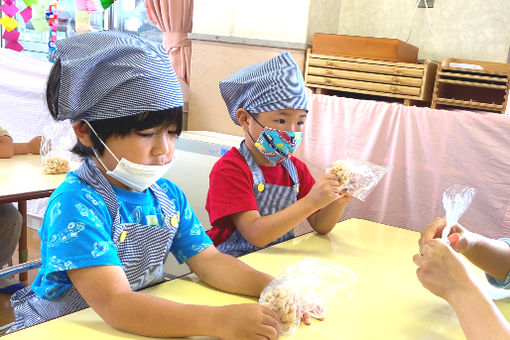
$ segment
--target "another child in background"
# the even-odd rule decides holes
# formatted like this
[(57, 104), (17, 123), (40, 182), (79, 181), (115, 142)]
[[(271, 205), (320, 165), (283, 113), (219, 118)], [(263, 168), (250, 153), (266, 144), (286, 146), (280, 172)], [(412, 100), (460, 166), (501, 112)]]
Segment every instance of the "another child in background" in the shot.
[(353, 197), (341, 191), (335, 175), (329, 173), (320, 177), (316, 183), (305, 164), (293, 155), (301, 140), (307, 116), (307, 100), (302, 74), (289, 52), (283, 53), (267, 61), (244, 68), (219, 83), (220, 91), (232, 120), (244, 130), (245, 139), (238, 149), (232, 147), (214, 166), (210, 175), (210, 184), (206, 204), (212, 226), (208, 234), (220, 251), (236, 257), (294, 237), (294, 227), (307, 218), (314, 231), (323, 234), (330, 232), (340, 218), (347, 203)]
[(205, 335), (226, 339), (277, 338), (279, 325), (273, 310), (257, 303), (221, 306), (187, 305), (136, 292), (136, 291), (163, 281), (163, 264), (170, 251), (181, 263), (185, 262), (198, 277), (211, 286), (228, 292), (257, 297), (272, 278), (217, 250), (212, 244), (189, 205), (183, 192), (169, 180), (161, 178), (172, 164), (176, 140), (182, 129), (182, 96), (179, 83), (163, 48), (133, 36), (110, 30), (84, 34), (57, 41), (55, 64), (48, 79), (47, 100), (50, 113), (58, 120), (71, 119), (78, 142), (73, 151), (85, 159), (79, 169), (69, 173), (64, 181), (51, 196), (40, 232), (42, 265), (32, 285), (15, 293), (11, 300), (16, 319), (12, 331), (45, 321), (90, 306), (111, 326), (127, 332), (156, 337), (173, 337)]
[(474, 264), (486, 272), (486, 276), (491, 284), (497, 287), (510, 288), (510, 239), (506, 238), (498, 240), (491, 239), (469, 231), (458, 225), (453, 227), (449, 236), (451, 246), (445, 244), (439, 239), (446, 224), (446, 219), (437, 219), (424, 230), (419, 241), (420, 249), (420, 254), (416, 254), (413, 259), (418, 266), (417, 275), (423, 286), (435, 294), (445, 299), (454, 309), (467, 339), (472, 340), (485, 340), (490, 334), (490, 339), (510, 339), (510, 325), (493, 302), (476, 283), (472, 272), (458, 253), (462, 254)]
[(7, 131), (0, 126), (0, 158), (10, 158), (15, 155), (32, 154), (39, 154), (41, 141), (41, 136), (37, 136), (33, 138), (28, 142), (24, 143), (14, 143), (11, 137)]
[[(22, 223), (22, 217), (14, 205), (10, 203), (0, 204), (0, 268), (8, 264), (12, 257), (20, 238)], [(15, 155), (26, 154), (39, 154), (41, 140), (40, 136), (35, 137), (26, 143), (14, 143), (7, 130), (0, 127), (0, 158), (10, 158)], [(12, 276), (0, 277), (0, 293), (4, 293), (11, 294), (20, 289), (25, 287)]]

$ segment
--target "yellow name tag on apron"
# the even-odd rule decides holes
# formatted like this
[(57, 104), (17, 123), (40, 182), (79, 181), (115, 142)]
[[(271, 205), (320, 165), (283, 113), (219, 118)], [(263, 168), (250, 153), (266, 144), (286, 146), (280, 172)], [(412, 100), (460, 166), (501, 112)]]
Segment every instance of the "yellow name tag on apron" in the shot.
[(170, 219), (170, 225), (173, 227), (177, 227), (180, 219), (179, 212), (180, 211), (177, 211), (177, 215), (176, 216), (172, 216)]
[(125, 230), (120, 234), (119, 241), (120, 242), (124, 242), (125, 239), (127, 235), (127, 231)]

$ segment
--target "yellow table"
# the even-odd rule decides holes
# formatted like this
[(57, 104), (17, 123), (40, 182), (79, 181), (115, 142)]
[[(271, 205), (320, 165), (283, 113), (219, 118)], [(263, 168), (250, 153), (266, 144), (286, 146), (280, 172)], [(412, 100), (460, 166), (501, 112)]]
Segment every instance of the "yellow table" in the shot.
[[(417, 250), (419, 233), (358, 219), (351, 219), (340, 223), (329, 235), (321, 236), (311, 233), (241, 258), (245, 262), (260, 270), (276, 275), (290, 265), (306, 257), (320, 258), (348, 268), (358, 275), (359, 281), (349, 293), (340, 293), (332, 301), (324, 321), (313, 320), (311, 327), (303, 325), (291, 336), (281, 338), (314, 340), (319, 339), (339, 340), (344, 339), (465, 339), (452, 308), (446, 302), (424, 289), (416, 278), (416, 267), (412, 261), (412, 256)], [(24, 339), (96, 339), (141, 339), (145, 338), (111, 329), (93, 310), (89, 308), (9, 335), (5, 340)], [(258, 300), (220, 292), (193, 280), (192, 275), (149, 288), (143, 292), (180, 302), (214, 305), (253, 302)], [(510, 301), (503, 301), (498, 306), (510, 316)]]
[[(9, 159), (0, 159), (0, 204), (5, 203), (17, 202), (19, 210), (23, 217), (22, 226), (22, 230), (19, 242), (19, 263), (26, 262), (28, 258), (27, 239), (27, 225), (26, 204), (27, 200), (41, 198), (50, 196), (53, 191), (65, 178), (65, 174), (53, 175), (44, 174), (40, 155), (17, 155)], [(27, 273), (20, 273), (20, 281), (27, 281)], [(77, 167), (77, 164), (72, 164), (73, 169)]]

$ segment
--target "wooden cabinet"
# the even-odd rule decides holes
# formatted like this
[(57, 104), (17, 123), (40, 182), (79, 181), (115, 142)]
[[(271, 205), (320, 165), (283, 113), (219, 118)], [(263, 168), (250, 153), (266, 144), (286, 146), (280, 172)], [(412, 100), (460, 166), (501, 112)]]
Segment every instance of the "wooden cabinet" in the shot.
[(508, 100), (510, 64), (461, 59), (450, 58), (443, 61), (439, 67), (436, 77), (431, 108), (436, 108), (459, 107), (490, 111), (501, 113), (505, 113), (506, 107)]
[(357, 36), (315, 33), (313, 38), (312, 51), (315, 54), (331, 55), (336, 56), (360, 58), (404, 62), (416, 63), (418, 56), (418, 47), (412, 45), (396, 39), (381, 38)]
[(380, 96), (396, 98), (402, 98), (407, 105), (415, 101), (431, 102), (433, 83), (437, 66), (435, 62), (427, 61), (423, 64), (385, 61), (370, 59), (333, 56), (313, 53), (308, 49), (305, 76), (305, 84), (320, 94), (324, 90), (331, 90)]

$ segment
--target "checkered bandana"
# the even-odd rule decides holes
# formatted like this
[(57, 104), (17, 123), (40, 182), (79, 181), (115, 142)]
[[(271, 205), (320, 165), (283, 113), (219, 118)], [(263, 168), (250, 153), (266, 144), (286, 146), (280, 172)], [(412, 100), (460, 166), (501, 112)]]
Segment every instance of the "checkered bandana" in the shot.
[(170, 62), (168, 55), (162, 46), (125, 33), (110, 31), (102, 31), (82, 34), (62, 40), (56, 42), (56, 50), (52, 56), (55, 60), (60, 59), (62, 64), (58, 109), (58, 119), (86, 120), (90, 121), (135, 115), (150, 111), (155, 111), (178, 107), (183, 105), (182, 93), (179, 82)]
[(281, 54), (269, 60), (255, 64), (240, 70), (219, 83), (220, 92), (225, 102), (232, 120), (238, 125), (236, 113), (239, 108), (243, 108), (253, 114), (258, 113), (281, 109), (302, 109), (307, 110), (307, 100), (302, 73), (288, 51), (282, 51)]

